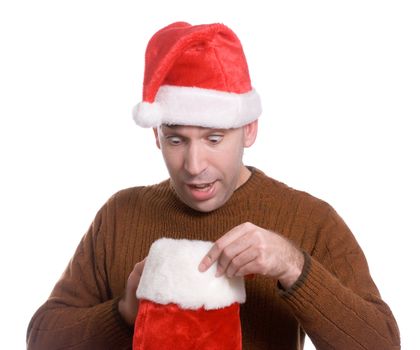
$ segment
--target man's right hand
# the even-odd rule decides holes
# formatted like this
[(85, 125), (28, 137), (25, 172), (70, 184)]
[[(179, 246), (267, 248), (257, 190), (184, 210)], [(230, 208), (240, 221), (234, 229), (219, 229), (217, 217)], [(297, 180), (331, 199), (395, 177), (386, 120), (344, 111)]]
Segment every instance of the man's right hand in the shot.
[(119, 312), (125, 321), (128, 325), (133, 326), (137, 315), (139, 301), (136, 297), (136, 292), (140, 279), (141, 275), (143, 271), (146, 259), (145, 259), (135, 265), (133, 270), (130, 274), (127, 281), (126, 289), (124, 295), (119, 302), (118, 307)]

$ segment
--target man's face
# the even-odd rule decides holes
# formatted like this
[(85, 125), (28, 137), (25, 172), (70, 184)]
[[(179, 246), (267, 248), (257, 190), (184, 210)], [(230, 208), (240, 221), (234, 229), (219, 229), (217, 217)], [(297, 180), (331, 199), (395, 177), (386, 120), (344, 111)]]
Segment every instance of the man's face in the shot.
[(179, 198), (190, 207), (198, 211), (209, 212), (222, 206), (230, 197), (236, 188), (245, 182), (249, 176), (249, 170), (242, 164), (243, 148), (251, 146), (255, 140), (257, 129), (257, 120), (243, 127), (235, 129), (215, 129), (190, 126), (169, 126), (163, 125), (158, 129), (154, 129), (157, 145), (161, 150), (174, 188)]

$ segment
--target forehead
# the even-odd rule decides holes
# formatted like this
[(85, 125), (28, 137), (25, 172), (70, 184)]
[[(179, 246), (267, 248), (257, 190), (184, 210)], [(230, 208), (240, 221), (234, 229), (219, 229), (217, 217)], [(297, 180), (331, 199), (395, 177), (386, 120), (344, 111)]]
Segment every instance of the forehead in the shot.
[(165, 133), (174, 133), (172, 132), (179, 133), (208, 133), (221, 132), (226, 133), (235, 129), (220, 129), (204, 127), (199, 126), (173, 125), (161, 124), (160, 129)]

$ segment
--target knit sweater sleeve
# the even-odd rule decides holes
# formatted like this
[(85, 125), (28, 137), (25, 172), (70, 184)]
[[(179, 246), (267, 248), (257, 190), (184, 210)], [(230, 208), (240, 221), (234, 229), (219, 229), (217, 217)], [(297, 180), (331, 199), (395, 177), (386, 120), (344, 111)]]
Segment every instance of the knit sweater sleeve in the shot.
[(370, 275), (367, 263), (364, 254), (347, 226), (331, 207), (322, 224), (318, 229), (316, 245), (311, 255), (305, 253), (305, 259), (304, 270), (301, 277), (290, 290), (280, 292), (285, 300), (313, 342), (317, 349), (400, 349), (400, 341), (398, 327), (390, 309), (382, 299)]
[(105, 248), (107, 231), (112, 224), (111, 211), (108, 207), (108, 202), (97, 214), (88, 231), (82, 239), (72, 259), (45, 304), (40, 307), (33, 317), (29, 325), (27, 335), (27, 346), (28, 350), (45, 349), (53, 350), (58, 349), (130, 349), (132, 334), (130, 330), (123, 322), (117, 310), (119, 298), (110, 292), (108, 277), (105, 260), (107, 252)]

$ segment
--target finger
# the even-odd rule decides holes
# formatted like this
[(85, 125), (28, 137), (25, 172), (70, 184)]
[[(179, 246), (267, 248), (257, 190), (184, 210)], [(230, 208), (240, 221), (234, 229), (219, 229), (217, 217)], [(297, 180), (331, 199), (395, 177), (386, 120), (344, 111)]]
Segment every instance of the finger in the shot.
[(254, 249), (250, 248), (244, 251), (243, 251), (238, 255), (234, 258), (232, 260), (227, 268), (225, 272), (226, 276), (229, 277), (237, 276), (238, 271), (252, 261), (257, 258), (257, 251)]
[(255, 259), (242, 266), (239, 270), (236, 271), (235, 276), (240, 277), (244, 277), (247, 279), (253, 279), (258, 272), (259, 266), (256, 262), (257, 262), (257, 256)]
[(136, 264), (134, 268), (135, 273), (136, 273), (140, 275), (141, 275), (144, 269), (145, 263), (147, 258), (146, 258), (141, 261), (137, 263)]
[(232, 242), (244, 234), (244, 229), (243, 224), (236, 227), (229, 231), (216, 241), (212, 247), (201, 261), (198, 268), (200, 272), (206, 271), (213, 263), (217, 261), (224, 248)]
[(136, 263), (133, 269), (128, 278), (127, 285), (127, 289), (132, 290), (136, 290), (140, 280), (142, 272), (143, 272), (146, 259), (145, 259), (140, 262)]
[[(217, 277), (222, 275), (226, 272), (228, 268), (232, 263), (235, 258), (237, 263), (238, 261), (237, 257), (248, 250), (253, 246), (254, 240), (253, 236), (249, 234), (245, 234), (245, 235), (234, 241), (225, 248), (219, 257), (217, 271), (216, 275)], [(251, 255), (251, 251), (247, 253)], [(236, 267), (234, 265), (232, 268)], [(238, 259), (241, 261), (241, 258)]]

